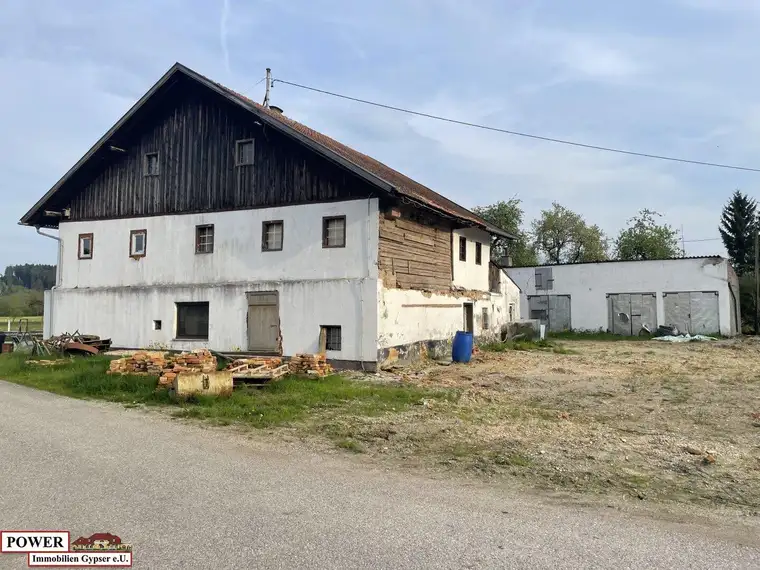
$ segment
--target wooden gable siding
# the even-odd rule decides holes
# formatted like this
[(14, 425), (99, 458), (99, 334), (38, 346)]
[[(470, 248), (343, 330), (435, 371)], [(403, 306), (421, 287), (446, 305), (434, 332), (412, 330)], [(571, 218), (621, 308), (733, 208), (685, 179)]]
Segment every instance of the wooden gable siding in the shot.
[[(368, 197), (374, 190), (363, 180), (279, 132), (255, 124), (255, 116), (227, 102), (218, 96), (189, 89), (164, 108), (155, 110), (151, 119), (142, 118), (143, 124), (133, 130), (139, 134), (119, 146), (126, 149), (126, 155), (112, 151), (109, 160), (79, 192), (74, 191), (70, 204), (72, 220), (156, 215), (251, 208)], [(236, 140), (254, 139), (254, 166), (235, 166)], [(154, 152), (159, 154), (159, 176), (146, 176), (144, 170), (145, 154)]]
[(385, 287), (428, 290), (450, 290), (452, 282), (452, 271), (451, 228), (431, 220), (417, 221), (402, 214), (401, 218), (389, 219), (382, 213), (380, 217), (379, 246), (379, 270)]

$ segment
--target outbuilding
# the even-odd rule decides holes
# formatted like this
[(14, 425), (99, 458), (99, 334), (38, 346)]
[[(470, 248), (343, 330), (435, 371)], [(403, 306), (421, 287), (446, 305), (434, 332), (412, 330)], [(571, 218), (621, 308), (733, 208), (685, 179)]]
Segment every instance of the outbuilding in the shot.
[(644, 327), (654, 331), (660, 325), (674, 325), (681, 331), (693, 334), (721, 334), (727, 336), (739, 334), (741, 326), (738, 277), (727, 260), (719, 256), (708, 256), (640, 261), (612, 261), (505, 268), (507, 274), (521, 290), (521, 313), (524, 318), (537, 319), (551, 331), (576, 330), (604, 330), (621, 335), (638, 335)]

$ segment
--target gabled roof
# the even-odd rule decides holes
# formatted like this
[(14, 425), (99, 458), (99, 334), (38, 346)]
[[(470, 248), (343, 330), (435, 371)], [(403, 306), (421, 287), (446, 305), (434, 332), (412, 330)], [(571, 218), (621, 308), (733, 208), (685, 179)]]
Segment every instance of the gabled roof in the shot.
[(259, 104), (240, 94), (197, 73), (177, 62), (164, 75), (22, 218), (20, 223), (24, 225), (46, 225), (38, 221), (44, 217), (44, 207), (71, 177), (101, 148), (106, 145), (122, 126), (165, 84), (178, 73), (192, 79), (256, 115), (259, 120), (306, 145), (318, 153), (350, 170), (375, 186), (393, 195), (397, 195), (421, 206), (429, 208), (441, 214), (484, 229), (490, 233), (510, 239), (516, 239), (512, 235), (493, 225), (474, 213), (380, 162), (325, 135)]

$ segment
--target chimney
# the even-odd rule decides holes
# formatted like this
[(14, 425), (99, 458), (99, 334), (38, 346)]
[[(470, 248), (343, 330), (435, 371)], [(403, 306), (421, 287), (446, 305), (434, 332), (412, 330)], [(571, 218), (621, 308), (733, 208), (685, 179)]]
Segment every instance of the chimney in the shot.
[(272, 105), (270, 105), (269, 108), (270, 110), (275, 112), (279, 114), (283, 114), (283, 109), (279, 107)]

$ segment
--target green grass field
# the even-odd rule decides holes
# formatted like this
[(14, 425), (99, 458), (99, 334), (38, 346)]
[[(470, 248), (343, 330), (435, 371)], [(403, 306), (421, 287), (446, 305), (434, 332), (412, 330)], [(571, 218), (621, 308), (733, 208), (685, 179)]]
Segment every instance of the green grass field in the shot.
[(0, 333), (7, 332), (8, 330), (8, 322), (11, 321), (11, 331), (18, 331), (20, 320), (25, 331), (26, 327), (26, 320), (28, 320), (28, 331), (41, 331), (43, 327), (43, 317), (41, 316), (18, 317), (0, 316)]

